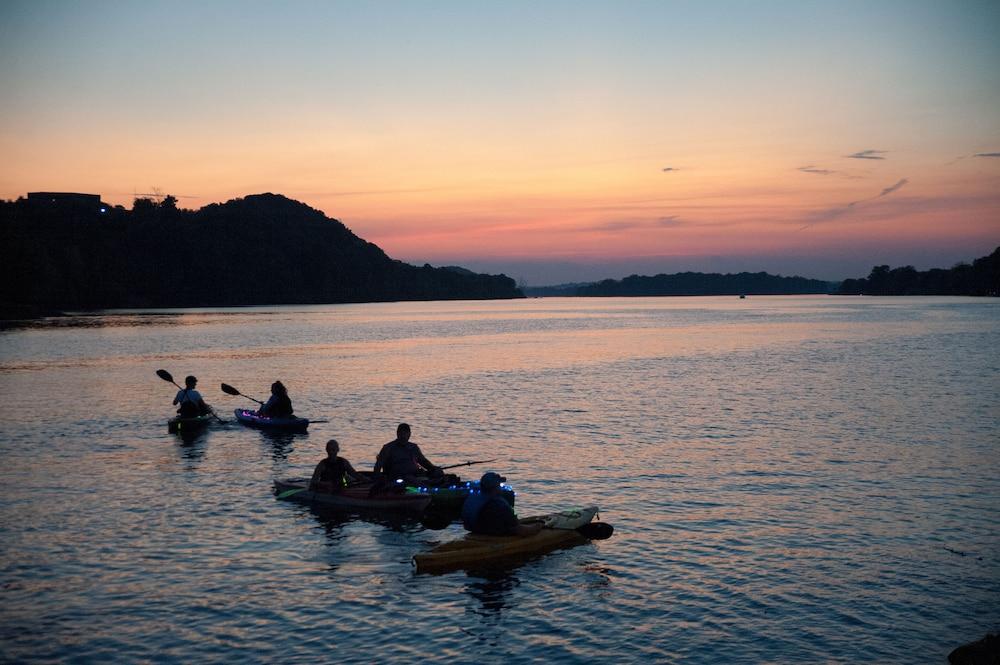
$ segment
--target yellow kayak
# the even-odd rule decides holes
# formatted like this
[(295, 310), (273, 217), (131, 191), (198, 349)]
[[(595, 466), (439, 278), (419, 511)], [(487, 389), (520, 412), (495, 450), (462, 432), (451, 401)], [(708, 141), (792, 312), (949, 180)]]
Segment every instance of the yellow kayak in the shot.
[[(581, 543), (593, 537), (604, 538), (609, 537), (612, 529), (608, 524), (591, 524), (598, 511), (597, 506), (592, 506), (521, 519), (522, 524), (542, 523), (545, 527), (537, 533), (529, 536), (495, 536), (468, 534), (461, 539), (441, 544), (426, 552), (414, 555), (413, 562), (418, 573), (446, 571), (493, 563), (507, 559), (543, 553), (562, 547)], [(594, 530), (588, 527), (603, 527)]]

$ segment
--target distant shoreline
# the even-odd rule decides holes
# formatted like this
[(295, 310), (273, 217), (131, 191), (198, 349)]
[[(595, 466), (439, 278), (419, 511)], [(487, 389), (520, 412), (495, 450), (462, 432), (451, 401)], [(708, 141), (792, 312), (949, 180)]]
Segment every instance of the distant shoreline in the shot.
[[(456, 302), (464, 299), (454, 299), (434, 300), (399, 300), (310, 303), (273, 303), (230, 305), (201, 305), (185, 307), (166, 307), (108, 308), (61, 310), (49, 310), (27, 306), (0, 307), (0, 326), (10, 327), (11, 323), (37, 321), (48, 318), (94, 317), (107, 315), (160, 316), (176, 311), (179, 315), (188, 310), (197, 309), (211, 311), (277, 307), (285, 308), (294, 307), (313, 307), (421, 302)], [(732, 294), (683, 294), (681, 295), (651, 295), (590, 296), (558, 295), (528, 295), (526, 299), (563, 298), (598, 299), (605, 298), (738, 298)], [(746, 298), (810, 296), (851, 297), (894, 297), (983, 298), (996, 298), (1000, 296), (995, 296), (920, 294), (908, 294), (904, 296), (888, 296), (864, 294), (852, 295), (830, 293), (792, 294), (746, 294)], [(469, 302), (478, 302), (482, 299), (468, 299)], [(514, 300), (512, 299), (491, 299), (495, 300)]]

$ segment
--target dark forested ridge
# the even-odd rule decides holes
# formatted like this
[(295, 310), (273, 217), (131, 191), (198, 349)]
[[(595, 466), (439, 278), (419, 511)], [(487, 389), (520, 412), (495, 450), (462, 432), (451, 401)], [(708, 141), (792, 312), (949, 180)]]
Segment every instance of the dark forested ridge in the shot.
[(875, 266), (867, 278), (857, 279), (848, 279), (841, 283), (837, 293), (843, 295), (947, 295), (1000, 296), (1000, 246), (991, 255), (974, 260), (972, 264), (961, 263), (949, 269), (933, 269), (926, 271), (917, 271), (912, 265), (892, 269), (887, 265)]
[(798, 277), (787, 277), (772, 275), (764, 272), (729, 274), (686, 272), (674, 274), (660, 274), (653, 276), (632, 275), (621, 280), (609, 279), (576, 288), (576, 295), (583, 296), (689, 296), (712, 295), (766, 295), (821, 294), (830, 293), (831, 283), (825, 281)]
[(0, 307), (6, 314), (48, 310), (364, 302), (374, 301), (508, 298), (523, 297), (511, 278), (429, 266), (417, 267), (390, 258), (377, 246), (356, 236), (343, 224), (306, 205), (276, 194), (260, 194), (204, 207), (196, 211), (178, 209), (174, 196), (158, 201), (137, 199), (132, 210), (71, 199), (20, 199), (15, 202), (0, 202), (0, 239), (4, 253), (0, 275)]

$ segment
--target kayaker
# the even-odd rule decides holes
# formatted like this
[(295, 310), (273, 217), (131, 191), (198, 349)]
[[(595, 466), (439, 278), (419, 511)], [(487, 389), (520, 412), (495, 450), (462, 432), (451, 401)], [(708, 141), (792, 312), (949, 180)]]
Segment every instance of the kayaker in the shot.
[(185, 388), (178, 391), (173, 401), (173, 405), (179, 405), (177, 412), (182, 418), (191, 418), (210, 413), (210, 408), (204, 401), (200, 393), (195, 389), (197, 382), (197, 377), (190, 375), (185, 378)]
[(444, 474), (441, 469), (432, 464), (422, 453), (418, 445), (410, 441), (411, 429), (407, 423), (400, 423), (397, 427), (397, 438), (384, 445), (378, 454), (374, 467), (375, 474), (384, 473), (390, 483), (400, 479), (409, 484), (417, 484), (430, 478), (440, 477)]
[(348, 460), (339, 456), (339, 442), (335, 439), (329, 439), (326, 444), (327, 457), (318, 463), (310, 481), (310, 490), (319, 492), (338, 493), (351, 482), (364, 482), (364, 478), (358, 474)]
[(258, 410), (258, 415), (276, 418), (286, 418), (292, 416), (294, 412), (286, 387), (279, 381), (275, 381), (271, 386), (271, 395), (267, 402)]
[(543, 526), (539, 523), (528, 525), (520, 524), (511, 506), (503, 497), (501, 485), (507, 479), (490, 470), (481, 477), (479, 494), (469, 494), (464, 503), (462, 510), (463, 525), (468, 530), (476, 534), (502, 536), (528, 536), (539, 532)]

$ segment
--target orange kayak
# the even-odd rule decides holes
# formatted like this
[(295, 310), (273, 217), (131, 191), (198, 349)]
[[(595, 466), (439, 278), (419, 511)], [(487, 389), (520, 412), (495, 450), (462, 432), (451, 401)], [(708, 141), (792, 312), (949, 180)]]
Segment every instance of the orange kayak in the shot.
[(418, 573), (447, 571), (494, 563), (547, 552), (562, 547), (586, 542), (587, 536), (577, 530), (591, 523), (598, 511), (597, 506), (592, 506), (521, 519), (522, 524), (541, 523), (545, 526), (540, 532), (529, 536), (493, 536), (469, 534), (457, 540), (441, 544), (426, 552), (415, 555), (412, 559)]

